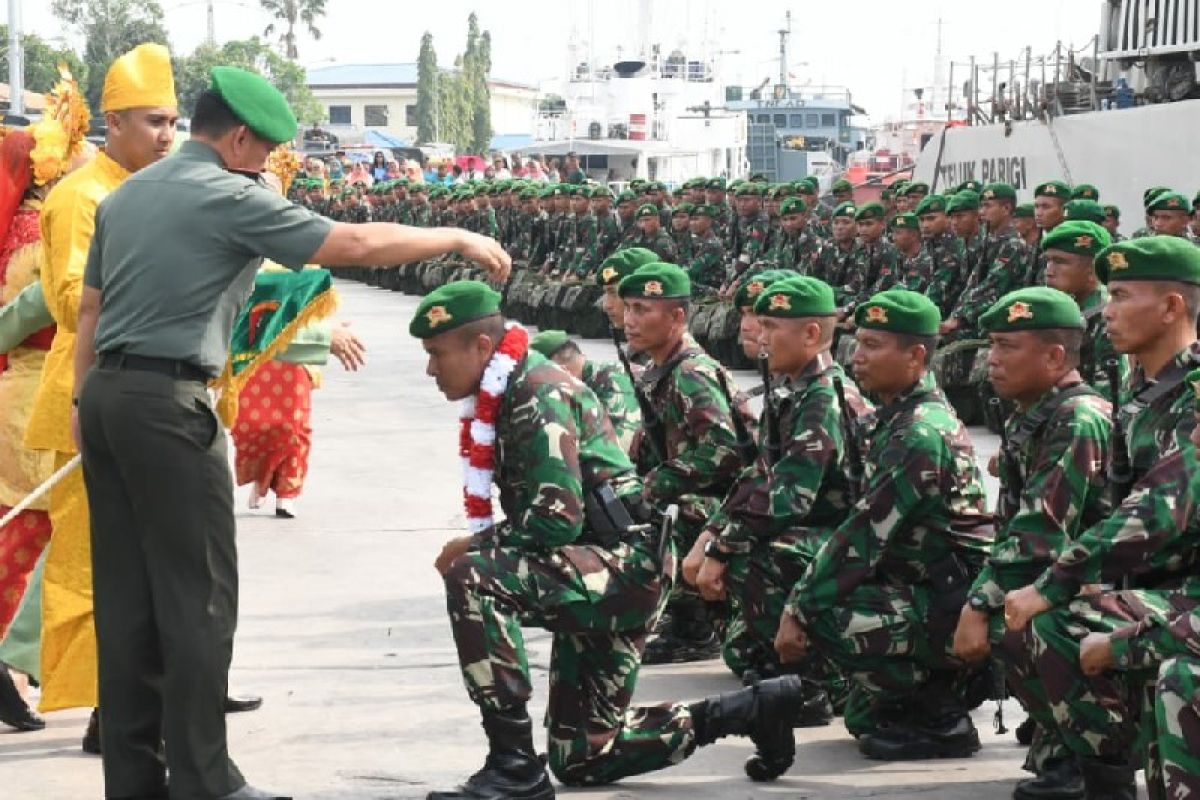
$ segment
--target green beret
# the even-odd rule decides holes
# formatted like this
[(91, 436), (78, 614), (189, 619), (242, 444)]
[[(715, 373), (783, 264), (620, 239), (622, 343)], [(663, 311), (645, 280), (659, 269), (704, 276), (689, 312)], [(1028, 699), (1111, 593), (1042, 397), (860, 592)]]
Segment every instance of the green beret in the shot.
[(813, 277), (797, 275), (770, 283), (759, 295), (754, 304), (755, 315), (777, 318), (822, 317), (836, 316), (837, 309), (832, 288), (823, 281)]
[(413, 193), (424, 193), (428, 191), (430, 187), (422, 182), (414, 182), (409, 185), (409, 191)]
[(1014, 213), (1015, 218), (1033, 219), (1035, 215), (1034, 212), (1034, 205), (1031, 203), (1023, 203), (1016, 206)]
[(1105, 218), (1104, 210), (1096, 201), (1088, 199), (1075, 199), (1066, 203), (1064, 207), (1064, 216), (1066, 220), (1089, 221), (1099, 224), (1103, 222)]
[(709, 204), (702, 204), (695, 207), (693, 214), (693, 216), (701, 216), (714, 219), (719, 215), (718, 209), (714, 206)]
[(1069, 220), (1061, 223), (1043, 236), (1040, 247), (1043, 252), (1052, 249), (1075, 254), (1094, 256), (1111, 244), (1111, 236), (1108, 231), (1095, 222), (1087, 220)]
[(1118, 220), (1120, 219), (1120, 208), (1114, 204), (1108, 204), (1103, 206), (1106, 216), (1111, 216)]
[(894, 288), (874, 295), (865, 303), (858, 306), (855, 315), (856, 326), (860, 327), (919, 336), (933, 336), (938, 333), (941, 317), (938, 307), (923, 294), (899, 288)]
[(871, 202), (858, 207), (854, 217), (856, 221), (861, 221), (878, 219), (882, 219), (886, 214), (885, 210), (881, 204), (877, 202)]
[(1038, 185), (1034, 188), (1034, 196), (1039, 197), (1043, 196), (1056, 198), (1062, 200), (1064, 203), (1071, 198), (1071, 189), (1065, 182), (1057, 180), (1051, 180)]
[(857, 210), (857, 206), (851, 201), (846, 201), (839, 204), (834, 210), (832, 216), (833, 218), (842, 217), (847, 217), (854, 220)]
[(222, 99), (239, 119), (261, 139), (277, 144), (294, 140), (298, 128), (297, 121), (284, 95), (262, 76), (236, 67), (216, 66), (210, 72), (211, 84), (210, 89)]
[(627, 189), (622, 191), (621, 191), (617, 197), (617, 202), (620, 203), (634, 201), (636, 200), (637, 196), (633, 191)]
[(561, 184), (555, 184), (548, 188), (549, 196), (554, 197), (565, 196), (569, 194), (566, 187)]
[(639, 220), (646, 217), (659, 217), (659, 211), (657, 207), (652, 204), (648, 203), (640, 206), (635, 213), (635, 218)]
[(760, 196), (760, 189), (758, 185), (753, 183), (743, 183), (737, 187), (734, 193), (736, 197), (749, 196)]
[(907, 188), (909, 181), (903, 178), (898, 178), (891, 185), (893, 192), (893, 196), (899, 197), (904, 195), (905, 189)]
[(597, 283), (602, 286), (614, 286), (641, 266), (658, 261), (658, 255), (649, 249), (638, 247), (619, 249), (606, 258), (597, 272)]
[(529, 349), (539, 353), (548, 359), (552, 358), (555, 353), (571, 342), (569, 335), (563, 330), (544, 330), (532, 337), (529, 343)]
[(831, 193), (838, 193), (850, 191), (853, 191), (853, 187), (851, 183), (844, 179), (839, 179), (832, 184), (831, 189)]
[(747, 275), (740, 280), (734, 294), (733, 299), (734, 306), (738, 308), (752, 307), (763, 290), (777, 282), (798, 275), (793, 270), (769, 269)]
[(1072, 199), (1085, 199), (1099, 202), (1099, 192), (1097, 188), (1090, 184), (1078, 184), (1073, 189), (1071, 195)]
[(796, 181), (793, 185), (797, 194), (804, 196), (816, 196), (818, 193), (818, 187), (811, 182), (807, 181)]
[(922, 182), (914, 182), (906, 185), (903, 193), (907, 196), (908, 195), (917, 194), (928, 195), (929, 191), (929, 184)]
[(947, 207), (947, 212), (951, 214), (958, 212), (973, 211), (977, 211), (980, 206), (980, 196), (975, 192), (968, 190), (964, 190), (955, 194), (950, 200)]
[(1078, 305), (1072, 297), (1058, 290), (1045, 286), (1018, 289), (1004, 296), (987, 310), (979, 319), (981, 329), (988, 333), (1046, 329), (1083, 329), (1085, 324)]
[(1147, 212), (1152, 213), (1160, 211), (1173, 211), (1185, 213), (1190, 213), (1190, 203), (1186, 197), (1180, 193), (1171, 191), (1158, 194), (1146, 208)]
[(444, 285), (427, 294), (419, 304), (409, 327), (410, 335), (420, 339), (426, 339), (454, 329), (464, 324), (499, 313), (501, 295), (486, 284), (472, 280), (459, 280)]
[(807, 206), (803, 199), (796, 197), (789, 197), (782, 202), (780, 209), (780, 215), (785, 216), (792, 214), (804, 214), (807, 210)]
[(1194, 413), (1200, 413), (1200, 369), (1195, 369), (1186, 376), (1185, 380), (1191, 387), (1196, 396)]
[(768, 182), (765, 173), (753, 173), (748, 180), (753, 183), (764, 184)]
[(634, 178), (629, 182), (629, 186), (635, 190), (640, 190), (640, 188), (646, 186), (647, 182), (646, 180), (639, 178)]
[(982, 190), (983, 186), (981, 182), (974, 180), (967, 180), (955, 187), (953, 194), (957, 194), (967, 190), (979, 194)]
[(671, 211), (672, 216), (679, 215), (677, 214), (690, 215), (689, 216), (695, 212), (695, 206), (687, 202), (677, 204)]
[(691, 294), (691, 283), (686, 271), (673, 264), (661, 262), (653, 262), (639, 267), (630, 275), (621, 280), (617, 291), (621, 298), (660, 299), (674, 299), (689, 298)]
[(914, 213), (903, 213), (895, 216), (891, 221), (890, 226), (892, 230), (909, 230), (918, 231), (919, 227), (918, 216)]
[(1155, 186), (1146, 189), (1143, 193), (1143, 206), (1148, 207), (1158, 195), (1172, 191), (1169, 187), (1159, 186)]
[(537, 200), (539, 197), (539, 193), (536, 189), (530, 188), (526, 188), (521, 192), (519, 196), (522, 201), (531, 200)]
[(1010, 200), (1015, 202), (1017, 197), (1015, 188), (1011, 184), (998, 182), (986, 185), (980, 196), (981, 200)]
[(716, 190), (725, 191), (727, 187), (727, 183), (725, 178), (716, 177), (718, 178), (713, 178), (707, 181), (705, 188), (711, 190)]
[(939, 195), (929, 195), (922, 199), (915, 209), (915, 213), (919, 216), (934, 213), (945, 213), (947, 209), (948, 200), (945, 196)]
[(1095, 262), (1097, 276), (1105, 284), (1125, 280), (1172, 281), (1200, 285), (1200, 249), (1184, 238), (1172, 236), (1149, 236), (1115, 243), (1101, 252)]

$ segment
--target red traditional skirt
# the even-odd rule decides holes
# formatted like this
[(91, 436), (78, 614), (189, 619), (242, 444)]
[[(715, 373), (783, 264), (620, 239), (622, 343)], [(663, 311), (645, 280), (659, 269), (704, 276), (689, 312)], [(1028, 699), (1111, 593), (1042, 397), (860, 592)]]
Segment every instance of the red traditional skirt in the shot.
[(235, 469), (239, 486), (255, 482), (261, 495), (271, 491), (279, 498), (293, 498), (300, 495), (308, 468), (308, 458), (311, 447), (311, 403), (312, 379), (304, 366), (271, 360), (257, 369), (240, 394), (237, 420), (232, 433), (235, 450)]
[[(0, 530), (0, 639), (2, 639), (15, 614), (27, 587), (29, 576), (51, 536), (51, 525), (48, 512), (27, 509)], [(0, 505), (0, 518), (8, 513), (12, 507)]]

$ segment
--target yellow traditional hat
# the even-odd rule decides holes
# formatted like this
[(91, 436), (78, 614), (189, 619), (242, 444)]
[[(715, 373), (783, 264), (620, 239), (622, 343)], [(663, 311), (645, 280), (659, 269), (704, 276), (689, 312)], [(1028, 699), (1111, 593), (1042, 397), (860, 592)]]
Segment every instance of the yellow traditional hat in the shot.
[(101, 111), (106, 113), (141, 107), (178, 107), (169, 50), (161, 44), (147, 43), (140, 45), (116, 59), (110, 67), (106, 75), (101, 102)]

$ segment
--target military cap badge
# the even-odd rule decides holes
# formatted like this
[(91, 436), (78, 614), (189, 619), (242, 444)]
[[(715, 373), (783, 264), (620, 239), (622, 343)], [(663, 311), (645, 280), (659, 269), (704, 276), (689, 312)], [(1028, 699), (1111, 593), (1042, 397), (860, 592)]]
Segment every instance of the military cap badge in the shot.
[(1029, 305), (1023, 302), (1015, 302), (1009, 306), (1008, 313), (1008, 322), (1013, 323), (1020, 319), (1034, 319), (1034, 314)]
[(647, 296), (655, 295), (660, 296), (663, 294), (663, 287), (661, 282), (657, 281), (649, 281), (644, 285), (643, 294)]
[(444, 306), (438, 305), (430, 308), (425, 315), (431, 329), (435, 328), (444, 323), (452, 321), (453, 317)]
[(612, 281), (617, 276), (618, 272), (614, 267), (608, 266), (603, 269), (601, 274), (603, 281), (607, 283)]
[(866, 312), (866, 319), (870, 322), (887, 324), (888, 320), (887, 309), (882, 306), (870, 306)]
[(1053, 184), (1046, 184), (1042, 189), (1042, 193), (1048, 195), (1057, 195), (1057, 187)]
[(1123, 252), (1110, 252), (1107, 257), (1108, 265), (1111, 270), (1118, 270), (1127, 269), (1129, 266), (1127, 259)]
[(791, 306), (789, 297), (783, 294), (776, 294), (771, 297), (770, 302), (770, 310), (791, 310)]
[(1176, 198), (1169, 198), (1166, 203), (1167, 206), (1175, 208), (1180, 206), (1179, 200)]
[(1093, 237), (1086, 235), (1081, 235), (1075, 238), (1075, 247), (1083, 249), (1091, 248), (1093, 244)]
[(747, 293), (752, 297), (756, 297), (765, 287), (761, 281), (755, 281), (747, 284)]

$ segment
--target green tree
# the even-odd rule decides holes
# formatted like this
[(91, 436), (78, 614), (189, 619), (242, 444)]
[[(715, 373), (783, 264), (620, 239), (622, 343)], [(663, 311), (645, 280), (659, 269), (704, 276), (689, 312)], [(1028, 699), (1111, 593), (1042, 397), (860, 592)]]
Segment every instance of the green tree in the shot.
[(476, 153), (485, 154), (490, 146), (493, 133), (491, 122), (491, 104), (489, 81), (491, 69), (491, 34), (486, 31), (481, 35), (476, 57), (473, 93), (474, 112), (472, 116), (472, 126), (473, 148)]
[(268, 25), (263, 35), (269, 37), (279, 31), (279, 41), (283, 45), (286, 57), (292, 60), (298, 59), (296, 27), (302, 23), (314, 39), (321, 39), (322, 33), (316, 26), (317, 20), (326, 14), (326, 0), (260, 0), (260, 6), (274, 17), (275, 21)]
[[(50, 90), (59, 78), (58, 65), (64, 62), (81, 87), (87, 86), (87, 68), (77, 54), (68, 48), (54, 46), (34, 34), (25, 34), (22, 38), (24, 58), (24, 72), (25, 88), (30, 91), (44, 93)], [(8, 59), (8, 26), (0, 23), (0, 82), (10, 82)]]
[(174, 62), (176, 89), (182, 113), (189, 115), (200, 95), (210, 84), (209, 72), (213, 66), (222, 65), (236, 66), (263, 75), (284, 94), (300, 122), (311, 124), (322, 122), (326, 119), (325, 109), (313, 96), (307, 85), (307, 77), (304, 68), (280, 55), (258, 36), (245, 40), (234, 40), (217, 47), (203, 43), (189, 56), (176, 58)]
[(109, 66), (118, 56), (142, 43), (153, 42), (168, 45), (169, 41), (163, 22), (163, 10), (158, 0), (53, 0), (52, 11), (61, 20), (78, 31), (85, 40), (83, 59), (87, 73), (86, 95), (91, 108), (98, 113), (105, 77)]
[(417, 96), (416, 103), (417, 125), (417, 142), (422, 144), (435, 141), (439, 135), (438, 124), (438, 94), (439, 74), (436, 51), (434, 50), (432, 34), (427, 31), (422, 36), (418, 61)]
[(458, 152), (469, 152), (471, 145), (471, 104), (467, 86), (461, 67), (461, 55), (456, 61), (457, 70), (441, 73), (437, 82), (439, 121), (439, 135), (443, 142), (452, 143)]

